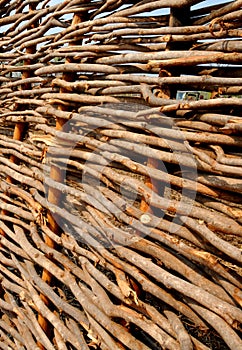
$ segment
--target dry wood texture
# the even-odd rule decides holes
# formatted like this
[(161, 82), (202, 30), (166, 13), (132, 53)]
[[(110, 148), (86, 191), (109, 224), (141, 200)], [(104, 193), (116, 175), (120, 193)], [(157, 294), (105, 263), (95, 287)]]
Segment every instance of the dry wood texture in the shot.
[(242, 279), (241, 274), (242, 252), (242, 121), (241, 117), (242, 75), (242, 1), (201, 2), (197, 0), (144, 1), (82, 0), (0, 0), (0, 250), (0, 349), (23, 350), (67, 350), (75, 349), (132, 350), (165, 349), (173, 350), (242, 349)]

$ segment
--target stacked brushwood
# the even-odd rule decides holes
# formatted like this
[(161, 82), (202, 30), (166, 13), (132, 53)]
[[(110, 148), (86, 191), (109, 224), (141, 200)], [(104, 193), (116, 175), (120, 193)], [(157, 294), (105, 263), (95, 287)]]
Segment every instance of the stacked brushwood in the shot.
[[(107, 0), (0, 0), (0, 85), (0, 281), (0, 349), (34, 350), (99, 349), (121, 350), (167, 349), (171, 350), (242, 349), (242, 281), (241, 274), (242, 252), (242, 121), (241, 117), (242, 95), (242, 0), (205, 6), (198, 0), (143, 1)], [(211, 97), (197, 100), (181, 99), (177, 91), (203, 96)]]

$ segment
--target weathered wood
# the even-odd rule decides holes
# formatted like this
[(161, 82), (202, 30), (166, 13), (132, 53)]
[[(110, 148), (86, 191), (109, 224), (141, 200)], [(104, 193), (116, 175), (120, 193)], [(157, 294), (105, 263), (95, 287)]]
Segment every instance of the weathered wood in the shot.
[(234, 350), (241, 348), (242, 300), (241, 259), (242, 192), (241, 83), (241, 0), (206, 6), (199, 0), (145, 1), (96, 1), (0, 0), (0, 22), (1, 30), (0, 53), (1, 68), (0, 77), (0, 229), (3, 234), (0, 238), (0, 348), (27, 350), (38, 349), (127, 349), (214, 350), (219, 347)]

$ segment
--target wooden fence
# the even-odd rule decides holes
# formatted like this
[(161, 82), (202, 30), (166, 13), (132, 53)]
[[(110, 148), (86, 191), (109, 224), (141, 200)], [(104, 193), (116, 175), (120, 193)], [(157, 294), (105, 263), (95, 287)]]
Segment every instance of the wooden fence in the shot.
[(242, 78), (242, 1), (221, 2), (201, 2), (197, 0), (144, 1), (106, 0), (0, 0), (0, 58), (1, 64), (0, 85), (0, 231), (0, 350), (129, 349), (134, 350), (163, 349), (176, 350), (241, 349), (242, 299), (241, 280), (242, 244), (242, 138), (241, 134)]

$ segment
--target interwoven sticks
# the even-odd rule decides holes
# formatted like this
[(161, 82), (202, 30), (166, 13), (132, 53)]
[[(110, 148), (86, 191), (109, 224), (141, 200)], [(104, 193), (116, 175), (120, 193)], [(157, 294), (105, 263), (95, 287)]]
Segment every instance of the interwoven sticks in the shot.
[(0, 349), (42, 350), (99, 349), (111, 350), (129, 349), (134, 350), (163, 349), (176, 350), (241, 349), (242, 315), (241, 243), (242, 206), (241, 67), (241, 0), (206, 5), (198, 0), (169, 1), (124, 1), (0, 0), (0, 121), (0, 232)]

